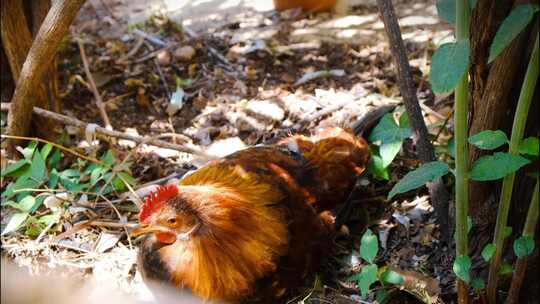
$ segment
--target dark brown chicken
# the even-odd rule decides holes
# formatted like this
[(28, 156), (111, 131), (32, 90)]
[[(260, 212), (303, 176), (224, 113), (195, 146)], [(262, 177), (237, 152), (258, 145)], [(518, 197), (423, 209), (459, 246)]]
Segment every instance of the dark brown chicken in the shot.
[(368, 144), (364, 140), (341, 128), (329, 128), (311, 137), (295, 136), (283, 140), (274, 145), (251, 147), (210, 163), (182, 179), (178, 185), (169, 185), (162, 187), (147, 199), (140, 212), (141, 226), (132, 233), (136, 235), (146, 234), (139, 251), (139, 266), (145, 279), (149, 281), (165, 282), (192, 293), (204, 299), (236, 302), (248, 298), (261, 297), (268, 301), (273, 297), (280, 297), (291, 287), (298, 286), (307, 275), (312, 274), (327, 251), (334, 231), (334, 215), (329, 211), (345, 201), (353, 186), (358, 175), (362, 173), (369, 158)]

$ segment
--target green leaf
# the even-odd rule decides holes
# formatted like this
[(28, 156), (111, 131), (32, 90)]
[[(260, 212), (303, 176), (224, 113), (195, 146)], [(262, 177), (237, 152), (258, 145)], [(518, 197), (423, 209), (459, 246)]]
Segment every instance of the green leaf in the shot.
[(66, 179), (77, 179), (77, 181), (80, 177), (80, 173), (78, 170), (74, 169), (68, 169), (61, 171), (59, 174), (60, 177)]
[(59, 218), (58, 214), (49, 214), (47, 215), (41, 216), (38, 220), (38, 221), (46, 226), (51, 225), (49, 224), (54, 223), (58, 222)]
[(505, 133), (500, 130), (496, 130), (494, 131), (490, 130), (486, 130), (469, 137), (468, 142), (473, 145), (481, 149), (488, 150), (492, 150), (497, 148), (507, 143), (508, 143), (508, 139)]
[(481, 290), (485, 289), (485, 283), (483, 279), (481, 278), (473, 278), (471, 282), (471, 286), (476, 290)]
[[(437, 11), (439, 18), (446, 22), (454, 25), (455, 23), (456, 0), (439, 0), (436, 4)], [(469, 0), (469, 4), (472, 11), (476, 4), (476, 0)]]
[(362, 296), (362, 297), (366, 297), (369, 291), (371, 285), (377, 281), (377, 273), (378, 269), (377, 265), (373, 264), (368, 265), (363, 267), (359, 276), (359, 284)]
[(494, 38), (490, 48), (488, 63), (491, 63), (512, 41), (531, 21), (536, 11), (538, 11), (538, 5), (528, 4), (520, 5), (514, 8), (501, 24)]
[(399, 126), (402, 128), (409, 128), (409, 119), (408, 115), (406, 111), (404, 111), (400, 114), (399, 121)]
[(388, 291), (385, 289), (378, 289), (376, 293), (376, 299), (377, 303), (381, 303), (379, 304), (385, 303), (388, 297)]
[(56, 149), (53, 153), (51, 157), (48, 161), (48, 164), (49, 168), (56, 168), (58, 162), (61, 158), (61, 153), (59, 149)]
[(44, 160), (46, 160), (48, 156), (52, 150), (53, 146), (49, 143), (47, 143), (41, 150), (41, 152), (40, 152)]
[(526, 235), (519, 238), (515, 240), (513, 245), (514, 251), (516, 255), (518, 258), (522, 258), (529, 255), (534, 251), (535, 245), (533, 238), (530, 236)]
[(368, 163), (368, 171), (372, 173), (376, 178), (385, 180), (389, 180), (389, 175), (388, 168), (383, 165), (383, 163), (382, 159), (379, 155), (373, 154)]
[(20, 212), (22, 213), (17, 213), (13, 214), (5, 228), (1, 234), (2, 235), (15, 231), (21, 227), (29, 215), (25, 212)]
[(122, 179), (117, 176), (115, 176), (111, 182), (111, 183), (113, 187), (116, 191), (123, 191), (127, 188), (122, 180)]
[(432, 63), (429, 77), (432, 89), (435, 93), (443, 93), (452, 91), (456, 86), (459, 80), (464, 74), (469, 63), (469, 40), (464, 40), (453, 43), (447, 43), (440, 46), (435, 52), (432, 58)]
[(48, 187), (51, 189), (56, 189), (59, 179), (59, 175), (56, 169), (53, 168), (49, 174), (49, 176)]
[(396, 272), (391, 270), (386, 270), (386, 271), (382, 273), (380, 279), (382, 282), (397, 285), (403, 285), (405, 281), (403, 277), (403, 276)]
[(365, 233), (363, 235), (361, 239), (360, 252), (361, 257), (366, 261), (369, 263), (373, 263), (375, 257), (376, 257), (378, 250), (378, 240), (376, 235), (374, 235), (370, 229), (367, 229)]
[(136, 181), (133, 177), (126, 172), (119, 172), (118, 175), (131, 186), (135, 185)]
[(538, 156), (539, 154), (539, 142), (538, 138), (534, 137), (529, 137), (527, 138), (522, 140), (522, 141), (519, 146), (518, 150), (520, 154), (525, 154), (533, 156)]
[(500, 266), (498, 273), (498, 274), (502, 276), (510, 274), (513, 272), (513, 269), (511, 265), (506, 262), (503, 262)]
[(21, 210), (26, 212), (29, 213), (30, 211), (36, 203), (36, 200), (34, 196), (28, 195), (19, 202), (18, 205), (19, 205)]
[(391, 163), (394, 159), (401, 149), (402, 145), (402, 141), (400, 140), (401, 141), (396, 141), (392, 142), (384, 143), (380, 146), (379, 151), (382, 162), (382, 167), (386, 167), (391, 164)]
[(465, 255), (461, 255), (463, 256), (458, 256), (454, 262), (453, 266), (453, 270), (457, 277), (459, 278), (466, 283), (469, 284), (469, 283), (471, 279), (470, 275), (471, 261), (470, 257)]
[(76, 183), (66, 178), (60, 177), (60, 182), (65, 189), (72, 192), (81, 191), (85, 190), (88, 186), (88, 183), (81, 183), (83, 184)]
[(398, 125), (395, 120), (392, 113), (387, 113), (379, 122), (375, 127), (370, 134), (368, 139), (372, 142), (381, 141), (382, 144), (387, 143), (398, 141), (402, 141), (412, 135), (410, 128), (403, 128)]
[(474, 163), (470, 175), (471, 179), (478, 181), (488, 181), (502, 178), (531, 162), (529, 160), (521, 156), (509, 154), (509, 153), (498, 152), (493, 155), (482, 156)]
[(508, 226), (507, 225), (504, 229), (503, 233), (503, 237), (505, 238), (509, 237), (512, 233), (513, 230), (512, 227)]
[(95, 185), (101, 178), (103, 174), (104, 173), (108, 170), (102, 167), (97, 166), (91, 171), (90, 176), (90, 185)]
[(23, 197), (29, 194), (29, 191), (24, 191), (16, 192), (23, 189), (33, 189), (35, 188), (40, 184), (34, 180), (29, 178), (30, 174), (28, 173), (18, 178), (14, 184), (3, 192), (2, 195), (6, 197), (6, 199), (8, 199), (14, 195), (16, 194), (21, 197)]
[(16, 162), (11, 164), (4, 169), (6, 170), (2, 170), (1, 175), (2, 177), (7, 176), (14, 176), (15, 173), (24, 166), (28, 164), (29, 162), (25, 159), (21, 159)]
[(495, 251), (496, 247), (496, 245), (492, 243), (488, 243), (483, 249), (481, 253), (482, 256), (487, 263), (492, 257)]
[(453, 136), (448, 142), (448, 147), (447, 145), (448, 153), (449, 153), (451, 157), (455, 158), (455, 139)]
[(36, 141), (31, 141), (28, 145), (28, 146), (23, 149), (22, 153), (25, 159), (29, 160), (31, 159), (38, 144), (38, 142)]
[(473, 224), (472, 218), (469, 216), (467, 216), (467, 234), (469, 234), (474, 225)]
[(40, 234), (42, 230), (44, 225), (39, 223), (33, 216), (29, 216), (25, 224), (26, 229), (25, 230), (25, 234), (32, 237), (36, 237)]
[(109, 149), (101, 158), (100, 160), (106, 164), (110, 166), (112, 166), (113, 163), (115, 159), (113, 152)]
[(46, 166), (45, 161), (41, 153), (34, 153), (34, 154), (31, 165), (31, 178), (40, 183), (44, 180), (46, 173)]
[(446, 163), (439, 161), (435, 161), (424, 164), (415, 170), (408, 173), (393, 187), (388, 196), (389, 200), (397, 194), (406, 192), (410, 190), (415, 189), (444, 175), (449, 172), (449, 168)]

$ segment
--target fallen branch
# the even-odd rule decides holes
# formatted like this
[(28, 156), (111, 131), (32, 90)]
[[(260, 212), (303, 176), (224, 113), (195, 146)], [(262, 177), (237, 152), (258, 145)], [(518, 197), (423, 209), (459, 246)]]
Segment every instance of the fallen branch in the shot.
[[(422, 163), (430, 162), (435, 160), (435, 155), (433, 147), (428, 138), (428, 131), (424, 121), (412, 76), (409, 63), (396, 16), (391, 0), (377, 0), (380, 15), (384, 25), (388, 38), (391, 51), (397, 67), (397, 74), (399, 87), (410, 123), (413, 134), (413, 138), (417, 151), (418, 157)], [(440, 178), (429, 184), (427, 184), (437, 218), (443, 240), (449, 244), (452, 239), (452, 235), (449, 220), (449, 207), (450, 195), (445, 187), (443, 180)]]
[(81, 57), (83, 64), (84, 70), (87, 77), (90, 88), (94, 96), (96, 105), (99, 111), (104, 124), (107, 129), (111, 130), (113, 129), (111, 124), (107, 113), (105, 109), (105, 105), (95, 83), (94, 79), (89, 68), (88, 60), (85, 51), (83, 43), (80, 38), (76, 38), (77, 43), (79, 48)]
[[(139, 144), (144, 143), (155, 146), (198, 155), (212, 160), (214, 157), (197, 148), (174, 144), (154, 138), (149, 138), (132, 135), (117, 131), (107, 129), (102, 127), (96, 126), (94, 132), (104, 135), (116, 138), (127, 139)], [(88, 127), (89, 123), (84, 122), (77, 119), (49, 111), (34, 106), (33, 111), (34, 114), (54, 120), (66, 125), (70, 125), (84, 130)], [(10, 104), (8, 103), (1, 103), (1, 111), (11, 111)]]

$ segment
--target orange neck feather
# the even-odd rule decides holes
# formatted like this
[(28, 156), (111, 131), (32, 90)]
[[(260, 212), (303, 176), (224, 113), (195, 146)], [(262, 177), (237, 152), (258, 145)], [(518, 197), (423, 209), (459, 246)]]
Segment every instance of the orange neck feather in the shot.
[(203, 226), (191, 239), (162, 248), (161, 253), (170, 269), (174, 269), (172, 275), (175, 286), (188, 288), (195, 294), (205, 299), (224, 300), (235, 300), (247, 295), (251, 290), (255, 281), (276, 268), (277, 259), (285, 252), (288, 241), (288, 233), (286, 223), (278, 209), (266, 206), (281, 201), (282, 196), (274, 187), (256, 180), (251, 174), (244, 172), (240, 167), (210, 166), (198, 171), (182, 180), (178, 190), (188, 197), (193, 208), (199, 212)]

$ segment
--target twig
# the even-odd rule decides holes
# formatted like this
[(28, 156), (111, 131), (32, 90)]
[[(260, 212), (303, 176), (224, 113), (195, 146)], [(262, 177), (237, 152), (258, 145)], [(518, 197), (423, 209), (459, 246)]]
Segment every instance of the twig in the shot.
[(168, 47), (169, 45), (170, 44), (157, 37), (147, 33), (139, 29), (134, 29), (132, 32), (136, 35), (137, 35), (144, 38), (150, 42), (161, 47)]
[[(215, 57), (225, 65), (225, 66), (234, 77), (244, 79), (246, 78), (246, 76), (243, 71), (242, 71), (238, 69), (224, 56), (218, 51), (214, 48), (208, 45), (203, 41), (202, 43), (205, 44), (206, 48), (208, 49), (209, 53)], [(194, 39), (198, 39), (199, 37), (200, 36), (188, 27), (187, 26), (183, 26), (183, 30), (190, 38)]]
[[(133, 249), (133, 246), (131, 240), (130, 234), (129, 234), (127, 225), (124, 223), (112, 223), (106, 223), (108, 224), (114, 224), (119, 225), (116, 227), (120, 227), (123, 228), (125, 233), (126, 233), (127, 238), (130, 249)], [(102, 199), (104, 199), (116, 213), (120, 221), (122, 221), (122, 217), (119, 211), (118, 210), (110, 200), (105, 197), (106, 196), (101, 195)], [(97, 225), (97, 223), (105, 223), (103, 222), (97, 222), (97, 221), (93, 223), (93, 225)]]
[(93, 77), (90, 71), (89, 66), (84, 47), (82, 40), (80, 38), (76, 38), (77, 43), (80, 51), (81, 57), (83, 64), (85, 73), (88, 79), (88, 83), (90, 84), (91, 91), (92, 91), (95, 99), (96, 105), (99, 111), (105, 125), (106, 129), (112, 130), (113, 129), (111, 124), (107, 113), (105, 109), (105, 105), (98, 90)]
[[(204, 157), (207, 159), (213, 159), (214, 157), (197, 148), (174, 144), (154, 138), (150, 138), (147, 142), (145, 137), (132, 135), (117, 131), (112, 130), (108, 130), (105, 128), (97, 126), (95, 132), (107, 136), (130, 140), (137, 143), (145, 142), (149, 145), (166, 148), (182, 152), (190, 153)], [(42, 109), (34, 106), (33, 111), (34, 114), (49, 118), (67, 125), (71, 125), (84, 130), (88, 125), (88, 123), (81, 121), (77, 119), (53, 112)], [(8, 111), (10, 106), (9, 103), (1, 103), (1, 111)], [(2, 137), (7, 137), (6, 135), (2, 135)]]
[(134, 61), (136, 63), (140, 63), (146, 61), (155, 57), (161, 52), (165, 50), (167, 50), (171, 48), (170, 45), (169, 47), (161, 48), (157, 50), (153, 51), (152, 51), (146, 55), (142, 56), (144, 57), (139, 58)]
[(144, 42), (144, 38), (143, 37), (139, 37), (132, 49), (124, 56), (120, 58), (120, 61), (122, 61), (126, 60), (136, 54), (142, 46)]
[(293, 126), (293, 130), (298, 130), (307, 124), (315, 121), (319, 119), (324, 116), (328, 115), (334, 112), (339, 110), (352, 101), (343, 101), (328, 107), (324, 107), (324, 108), (304, 118), (299, 122)]
[[(126, 229), (125, 231), (127, 234), (127, 229), (130, 229), (135, 227), (139, 224), (133, 223), (124, 223), (126, 224), (121, 223), (104, 221), (94, 221), (90, 224), (91, 226), (104, 227), (118, 228), (122, 228)], [(130, 239), (129, 236), (129, 232), (128, 235), (128, 240)]]
[(97, 219), (97, 216), (88, 220), (78, 223), (75, 225), (70, 229), (54, 237), (49, 243), (55, 245), (61, 240), (72, 235), (77, 232), (85, 228), (90, 227), (93, 222)]
[[(396, 63), (398, 82), (401, 93), (413, 133), (413, 140), (416, 146), (418, 157), (422, 163), (430, 162), (435, 160), (435, 155), (433, 147), (428, 138), (428, 131), (424, 121), (412, 76), (409, 63), (395, 12), (391, 0), (377, 0), (379, 12), (385, 28), (389, 41), (391, 51)], [(449, 205), (450, 195), (445, 187), (443, 180), (440, 178), (428, 184), (428, 187), (441, 232), (442, 238), (445, 242), (450, 243), (452, 239), (452, 235), (449, 223)]]
[(187, 171), (181, 171), (183, 172), (179, 172), (173, 173), (165, 177), (148, 182), (144, 184), (138, 186), (137, 189), (139, 189), (152, 185), (160, 184), (171, 179), (175, 178), (179, 178), (186, 174)]
[(453, 115), (454, 111), (450, 111), (444, 119), (444, 120), (435, 137), (434, 141), (436, 142), (444, 129), (445, 129), (448, 122)]
[(171, 93), (168, 86), (166, 79), (158, 62), (156, 58), (153, 59), (155, 60), (153, 60), (156, 67), (158, 73), (163, 85), (169, 99), (171, 98)]
[[(90, 157), (84, 155), (79, 153), (74, 150), (44, 139), (34, 137), (16, 136), (1, 134), (0, 137), (2, 138), (6, 138), (31, 141), (36, 141), (44, 143), (49, 144), (64, 151), (68, 152), (82, 159), (83, 159), (99, 164), (103, 166), (108, 166), (108, 165), (97, 159)], [(45, 190), (48, 191), (50, 190)]]

